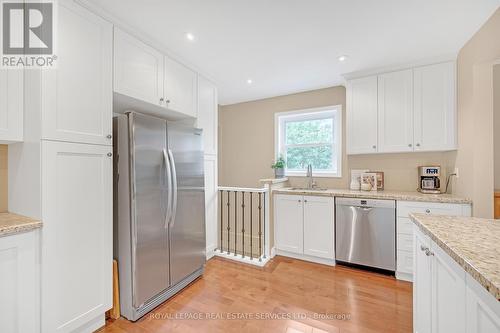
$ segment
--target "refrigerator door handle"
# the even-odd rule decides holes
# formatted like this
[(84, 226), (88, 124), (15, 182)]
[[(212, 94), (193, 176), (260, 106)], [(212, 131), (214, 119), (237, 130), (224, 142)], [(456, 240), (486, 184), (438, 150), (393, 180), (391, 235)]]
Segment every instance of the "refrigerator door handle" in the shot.
[(165, 226), (164, 224), (165, 229), (168, 228), (168, 225), (171, 218), (172, 212), (172, 186), (171, 169), (170, 160), (166, 149), (163, 149), (163, 156), (165, 164), (166, 171), (165, 174), (167, 181), (167, 188), (168, 186), (167, 195), (167, 208), (165, 214)]
[(168, 149), (168, 155), (170, 159), (171, 167), (172, 186), (173, 196), (172, 206), (171, 211), (170, 224), (171, 228), (174, 225), (175, 221), (177, 205), (177, 179), (175, 163), (173, 155), (171, 149)]

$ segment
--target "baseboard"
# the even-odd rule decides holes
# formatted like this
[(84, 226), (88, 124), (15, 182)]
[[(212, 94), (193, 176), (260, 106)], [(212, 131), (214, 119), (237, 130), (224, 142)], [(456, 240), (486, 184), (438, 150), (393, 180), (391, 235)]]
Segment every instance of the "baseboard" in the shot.
[(296, 259), (322, 264), (330, 266), (335, 266), (336, 264), (335, 259), (328, 259), (311, 256), (302, 254), (298, 254), (290, 252), (277, 249), (275, 251), (275, 255), (279, 255), (289, 257)]
[(274, 258), (276, 255), (276, 248), (274, 247), (272, 247), (270, 251), (270, 258)]
[(396, 279), (405, 281), (409, 282), (413, 282), (413, 274), (411, 273), (397, 272), (397, 270), (395, 274), (396, 278)]
[(74, 331), (74, 332), (83, 333), (92, 333), (105, 326), (105, 314), (103, 313), (92, 320), (88, 322)]
[(206, 251), (206, 259), (208, 260), (212, 258), (215, 254), (216, 253), (214, 253), (217, 247), (218, 246), (212, 245), (214, 246), (207, 246)]

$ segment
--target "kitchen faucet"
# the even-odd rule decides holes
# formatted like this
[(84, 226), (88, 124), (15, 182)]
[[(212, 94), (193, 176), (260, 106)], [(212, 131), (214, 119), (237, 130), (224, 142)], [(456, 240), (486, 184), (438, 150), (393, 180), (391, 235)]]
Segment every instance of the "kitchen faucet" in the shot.
[(311, 164), (308, 164), (307, 169), (306, 177), (308, 178), (308, 182), (307, 187), (309, 189), (313, 189), (316, 185), (314, 181), (313, 176), (312, 169), (313, 169)]

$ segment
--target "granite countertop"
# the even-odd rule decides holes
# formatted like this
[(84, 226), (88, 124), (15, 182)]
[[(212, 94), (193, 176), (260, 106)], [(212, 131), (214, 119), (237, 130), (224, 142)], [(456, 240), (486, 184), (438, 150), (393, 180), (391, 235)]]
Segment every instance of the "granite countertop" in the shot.
[(30, 218), (23, 216), (11, 213), (0, 213), (0, 237), (29, 231), (35, 229), (39, 228), (43, 225), (41, 221)]
[(427, 235), (480, 284), (500, 302), (500, 220), (494, 220), (466, 217), (441, 216), (422, 214), (410, 214), (410, 217), (423, 233)]
[(428, 202), (445, 203), (468, 204), (472, 204), (471, 199), (463, 198), (454, 195), (446, 194), (424, 194), (416, 191), (414, 192), (392, 191), (357, 191), (346, 189), (309, 190), (305, 189), (281, 188), (272, 191), (275, 193), (288, 194), (310, 195), (325, 196), (346, 197), (366, 199), (385, 199), (390, 200), (413, 201)]

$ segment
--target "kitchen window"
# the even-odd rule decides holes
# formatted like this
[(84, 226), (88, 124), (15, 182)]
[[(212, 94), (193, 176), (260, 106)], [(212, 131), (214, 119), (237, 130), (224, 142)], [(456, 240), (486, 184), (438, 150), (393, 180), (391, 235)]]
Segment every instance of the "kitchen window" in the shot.
[(277, 157), (283, 156), (286, 161), (285, 176), (306, 176), (307, 165), (311, 164), (313, 168), (313, 176), (318, 177), (341, 177), (342, 151), (342, 146), (341, 142), (342, 134), (342, 110), (341, 106), (326, 107), (289, 112), (277, 113), (275, 116), (275, 147)]

